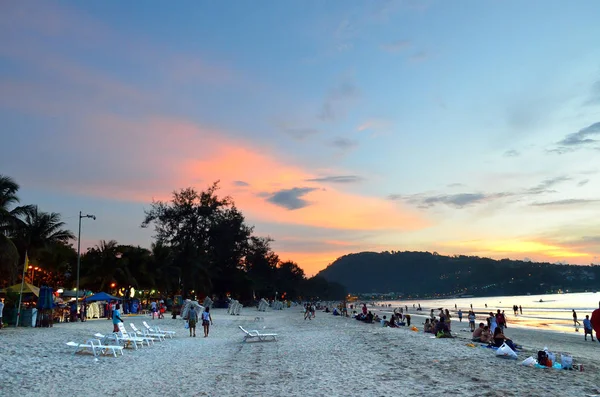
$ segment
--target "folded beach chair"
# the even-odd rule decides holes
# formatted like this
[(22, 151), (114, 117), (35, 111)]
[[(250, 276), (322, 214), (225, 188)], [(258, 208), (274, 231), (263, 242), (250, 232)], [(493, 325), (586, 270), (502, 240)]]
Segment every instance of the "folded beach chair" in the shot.
[(137, 350), (139, 345), (143, 346), (143, 340), (138, 338), (125, 337), (119, 332), (109, 334), (105, 335), (98, 333), (94, 334), (95, 337), (100, 338), (103, 344), (107, 344), (109, 342), (113, 342), (124, 347), (128, 347), (133, 346)]
[(160, 341), (164, 341), (166, 339), (165, 338), (164, 334), (154, 333), (149, 332), (151, 331), (145, 330), (143, 331), (138, 329), (133, 323), (130, 323), (130, 327), (131, 327), (134, 333), (134, 336), (137, 336), (150, 338), (154, 341), (156, 340)]
[(75, 351), (72, 353), (75, 354), (81, 351), (91, 351), (94, 356), (96, 356), (110, 352), (117, 358), (117, 351), (123, 355), (123, 346), (103, 345), (99, 339), (89, 339), (85, 343), (81, 344), (72, 341), (65, 343), (71, 347), (75, 347)]
[(144, 321), (142, 322), (144, 326), (148, 331), (162, 334), (171, 338), (175, 335), (176, 332), (174, 331), (168, 331), (160, 329), (161, 328), (157, 326), (155, 327), (150, 327), (146, 321)]
[(122, 322), (118, 324), (119, 332), (120, 333), (122, 337), (135, 339), (143, 344), (144, 342), (149, 345), (154, 343), (155, 339), (151, 337), (139, 336), (133, 335), (128, 333), (125, 327), (123, 322)]
[(277, 334), (272, 333), (266, 334), (261, 334), (258, 330), (254, 330), (248, 331), (246, 330), (241, 326), (238, 327), (245, 333), (244, 342), (246, 342), (250, 340), (254, 340), (262, 342), (269, 341), (276, 341), (277, 339)]

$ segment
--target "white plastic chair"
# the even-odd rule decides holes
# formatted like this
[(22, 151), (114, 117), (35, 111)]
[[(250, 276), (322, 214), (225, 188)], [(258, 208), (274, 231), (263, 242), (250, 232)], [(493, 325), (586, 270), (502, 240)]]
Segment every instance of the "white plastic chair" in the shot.
[(82, 344), (71, 341), (66, 343), (69, 347), (75, 347), (75, 351), (72, 353), (75, 354), (81, 351), (91, 351), (94, 356), (97, 356), (101, 354), (105, 354), (110, 351), (117, 358), (117, 351), (123, 355), (123, 346), (103, 345), (99, 339), (91, 339)]
[(168, 331), (160, 329), (161, 328), (157, 326), (155, 327), (150, 327), (146, 321), (144, 321), (142, 322), (144, 326), (148, 331), (162, 334), (171, 338), (174, 336), (176, 332), (174, 331)]
[(152, 339), (153, 341), (157, 340), (160, 341), (164, 341), (166, 337), (162, 334), (156, 333), (151, 333), (150, 331), (146, 330), (143, 331), (138, 329), (133, 323), (130, 323), (130, 327), (131, 327), (133, 331), (135, 336), (138, 336)]
[(277, 339), (277, 334), (273, 333), (266, 333), (261, 334), (258, 330), (252, 330), (250, 331), (246, 330), (241, 326), (238, 327), (245, 333), (244, 342), (246, 342), (250, 340), (256, 340), (261, 342), (272, 341), (276, 341)]

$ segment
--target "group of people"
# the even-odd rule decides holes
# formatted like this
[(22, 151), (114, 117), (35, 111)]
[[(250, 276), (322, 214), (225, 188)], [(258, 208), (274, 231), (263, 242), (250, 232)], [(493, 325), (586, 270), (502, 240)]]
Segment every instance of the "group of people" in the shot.
[(308, 319), (311, 320), (313, 319), (311, 318), (315, 318), (316, 308), (315, 304), (313, 303), (306, 303), (304, 306), (304, 320)]
[[(187, 320), (190, 334), (190, 337), (196, 337), (196, 325), (198, 321), (198, 315), (195, 309), (190, 309), (185, 319)], [(213, 323), (212, 318), (210, 314), (210, 307), (206, 306), (201, 314), (202, 324), (204, 332), (204, 337), (208, 337), (210, 325), (214, 324)]]
[(156, 301), (152, 301), (150, 305), (152, 314), (152, 319), (155, 319), (155, 315), (160, 319), (164, 319), (164, 314), (166, 310), (166, 306), (163, 299), (159, 301), (155, 300)]

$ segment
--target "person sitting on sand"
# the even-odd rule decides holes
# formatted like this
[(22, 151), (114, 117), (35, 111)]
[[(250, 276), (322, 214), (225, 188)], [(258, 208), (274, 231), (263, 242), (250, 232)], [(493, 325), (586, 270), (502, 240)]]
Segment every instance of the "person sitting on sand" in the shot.
[(426, 319), (424, 325), (424, 333), (431, 333), (433, 332), (432, 325), (429, 319)]
[(490, 330), (488, 326), (486, 325), (484, 328), (482, 333), (480, 337), (480, 341), (483, 343), (489, 343), (493, 341), (493, 335)]
[(367, 323), (373, 323), (374, 317), (373, 313), (370, 311), (367, 312), (365, 320)]
[(586, 315), (585, 319), (583, 320), (584, 334), (584, 338), (587, 342), (587, 336), (588, 334), (591, 336), (591, 340), (594, 341), (593, 334), (593, 330), (591, 322), (589, 318), (589, 315)]
[(389, 322), (385, 319), (388, 318), (384, 315), (382, 319), (380, 321), (381, 326), (384, 327), (388, 326), (389, 324)]
[(480, 323), (478, 328), (472, 333), (472, 341), (477, 342), (481, 342), (481, 336), (484, 330), (484, 323)]
[(445, 310), (445, 315), (444, 319), (447, 327), (450, 332), (451, 329), (451, 318), (450, 313), (448, 309)]
[(379, 314), (375, 314), (374, 317), (373, 317), (371, 322), (375, 322), (377, 323), (381, 321), (381, 318), (377, 315)]
[(494, 332), (493, 341), (493, 345), (497, 347), (501, 347), (504, 342), (507, 346), (509, 346), (512, 350), (516, 351), (518, 349), (517, 348), (514, 344), (511, 339), (507, 338), (503, 333), (501, 328), (499, 327), (498, 326)]

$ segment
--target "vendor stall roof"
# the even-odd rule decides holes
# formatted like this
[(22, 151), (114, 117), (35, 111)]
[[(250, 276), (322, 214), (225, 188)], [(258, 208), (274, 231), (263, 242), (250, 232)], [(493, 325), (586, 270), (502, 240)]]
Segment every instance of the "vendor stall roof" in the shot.
[[(23, 285), (23, 293), (33, 293), (37, 298), (38, 296), (39, 298), (40, 288), (26, 282)], [(19, 283), (1, 290), (0, 291), (0, 292), (5, 293), (9, 291), (12, 292), (16, 293), (20, 293), (21, 289), (21, 283)]]

